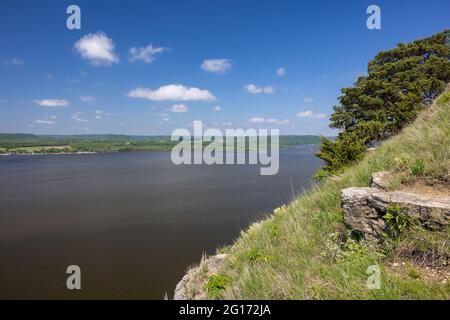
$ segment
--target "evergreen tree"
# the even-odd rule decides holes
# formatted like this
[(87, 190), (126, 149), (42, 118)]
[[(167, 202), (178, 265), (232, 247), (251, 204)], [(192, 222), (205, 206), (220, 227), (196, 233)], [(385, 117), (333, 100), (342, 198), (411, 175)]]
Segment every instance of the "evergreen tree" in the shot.
[(321, 144), (321, 148), (317, 155), (327, 163), (324, 170), (333, 172), (362, 157), (366, 148), (377, 144), (383, 140), (395, 134), (407, 124), (414, 120), (420, 112), (430, 104), (445, 88), (450, 79), (450, 30), (446, 30), (428, 38), (417, 40), (407, 44), (400, 43), (396, 48), (381, 52), (368, 64), (368, 74), (358, 78), (353, 87), (341, 89), (342, 94), (339, 98), (339, 105), (333, 107), (334, 111), (330, 118), (330, 127), (341, 130), (334, 142), (323, 137)]

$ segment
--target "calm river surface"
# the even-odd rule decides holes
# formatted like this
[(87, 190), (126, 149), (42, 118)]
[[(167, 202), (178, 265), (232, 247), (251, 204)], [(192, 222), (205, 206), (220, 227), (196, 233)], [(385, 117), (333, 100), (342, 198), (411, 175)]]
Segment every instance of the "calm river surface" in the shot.
[[(260, 176), (257, 165), (234, 165), (211, 166), (203, 165), (173, 166), (168, 152), (142, 152), (72, 155), (38, 156), (0, 156), (0, 298), (47, 299), (53, 298), (146, 299), (162, 299), (165, 293), (171, 298), (175, 286), (188, 266), (198, 261), (203, 252), (214, 253), (217, 247), (232, 243), (242, 229), (292, 198), (291, 178), (295, 194), (308, 187), (311, 176), (321, 163), (313, 154), (315, 147), (307, 145), (280, 151), (280, 172), (274, 176)], [(66, 287), (66, 267), (73, 264), (81, 266), (81, 290), (69, 291)]]

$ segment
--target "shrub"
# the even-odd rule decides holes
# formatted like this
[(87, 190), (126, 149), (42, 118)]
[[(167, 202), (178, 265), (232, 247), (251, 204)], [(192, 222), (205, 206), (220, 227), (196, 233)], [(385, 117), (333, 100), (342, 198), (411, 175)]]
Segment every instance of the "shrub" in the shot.
[(255, 248), (247, 252), (246, 256), (247, 258), (250, 262), (254, 262), (260, 260), (265, 260), (265, 257), (260, 250), (261, 249)]
[(398, 204), (393, 204), (388, 207), (384, 218), (388, 227), (391, 232), (391, 236), (397, 237), (403, 232), (411, 226), (412, 222), (411, 218), (405, 213), (403, 207)]
[(230, 281), (228, 280), (230, 279), (223, 275), (218, 274), (220, 275), (214, 275), (210, 276), (205, 286), (206, 291), (207, 289), (208, 296), (209, 298), (214, 299), (220, 298), (225, 290)]
[(319, 182), (323, 182), (329, 175), (329, 171), (328, 173), (326, 170), (320, 169), (322, 170), (318, 170), (314, 175), (314, 179)]

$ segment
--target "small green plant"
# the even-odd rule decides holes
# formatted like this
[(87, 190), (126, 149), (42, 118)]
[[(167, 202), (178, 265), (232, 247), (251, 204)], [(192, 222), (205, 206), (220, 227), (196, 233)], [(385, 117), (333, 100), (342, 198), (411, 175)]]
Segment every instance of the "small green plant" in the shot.
[(415, 267), (411, 264), (409, 264), (407, 268), (407, 273), (409, 277), (414, 279), (418, 279), (420, 278), (420, 274)]
[(401, 154), (394, 158), (394, 163), (396, 167), (400, 170), (402, 170), (408, 167), (408, 163), (410, 162), (410, 158), (407, 154), (403, 153), (401, 153)]
[(319, 182), (322, 182), (326, 180), (327, 177), (328, 179), (329, 174), (330, 173), (325, 170), (321, 169), (322, 170), (318, 170), (314, 175), (314, 179)]
[(444, 104), (450, 101), (450, 92), (447, 92), (442, 94), (438, 97), (437, 102), (437, 103), (441, 105), (442, 104)]
[(269, 230), (270, 232), (271, 237), (276, 238), (277, 238), (281, 235), (281, 231), (279, 227), (275, 226), (271, 226)]
[(218, 274), (220, 275), (213, 275), (209, 277), (208, 281), (205, 286), (205, 288), (207, 291), (208, 297), (212, 299), (216, 299), (221, 297), (226, 289), (226, 288), (230, 281), (229, 278), (224, 275)]
[(416, 176), (423, 175), (425, 170), (425, 163), (423, 160), (419, 159), (417, 159), (410, 167), (411, 172)]
[(252, 262), (258, 261), (260, 260), (264, 260), (265, 258), (265, 257), (260, 250), (261, 249), (255, 248), (247, 252), (246, 256), (249, 261)]
[(385, 221), (391, 232), (393, 237), (397, 237), (403, 232), (410, 227), (412, 223), (411, 219), (404, 211), (401, 205), (397, 204), (393, 204), (388, 207), (386, 213), (384, 217)]
[(337, 256), (338, 260), (353, 259), (359, 259), (367, 256), (368, 253), (367, 248), (365, 245), (353, 239), (349, 238), (345, 243), (343, 246), (343, 250), (339, 252)]

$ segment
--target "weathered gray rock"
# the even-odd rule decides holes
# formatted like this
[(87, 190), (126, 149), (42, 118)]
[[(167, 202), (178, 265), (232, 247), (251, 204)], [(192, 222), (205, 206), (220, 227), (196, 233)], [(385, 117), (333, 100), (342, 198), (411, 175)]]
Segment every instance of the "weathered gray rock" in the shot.
[(228, 255), (226, 254), (219, 254), (217, 255), (211, 256), (205, 259), (202, 259), (201, 263), (197, 266), (189, 270), (184, 276), (181, 280), (176, 286), (174, 294), (174, 300), (192, 300), (207, 299), (207, 295), (204, 289), (207, 279), (213, 274), (217, 274), (222, 266), (225, 259)]
[(390, 180), (393, 176), (393, 172), (389, 171), (383, 171), (379, 172), (376, 172), (372, 174), (372, 178), (371, 187), (383, 190), (388, 190), (389, 186)]
[(420, 222), (423, 226), (435, 230), (439, 230), (449, 223), (450, 219), (450, 198), (436, 198), (412, 193), (402, 192), (388, 192), (373, 188), (358, 188), (354, 187), (342, 190), (342, 209), (344, 213), (344, 220), (354, 231), (358, 231), (362, 233), (367, 241), (374, 243), (380, 243), (382, 235), (388, 229), (383, 218), (387, 210), (391, 205), (398, 204), (406, 214)]

